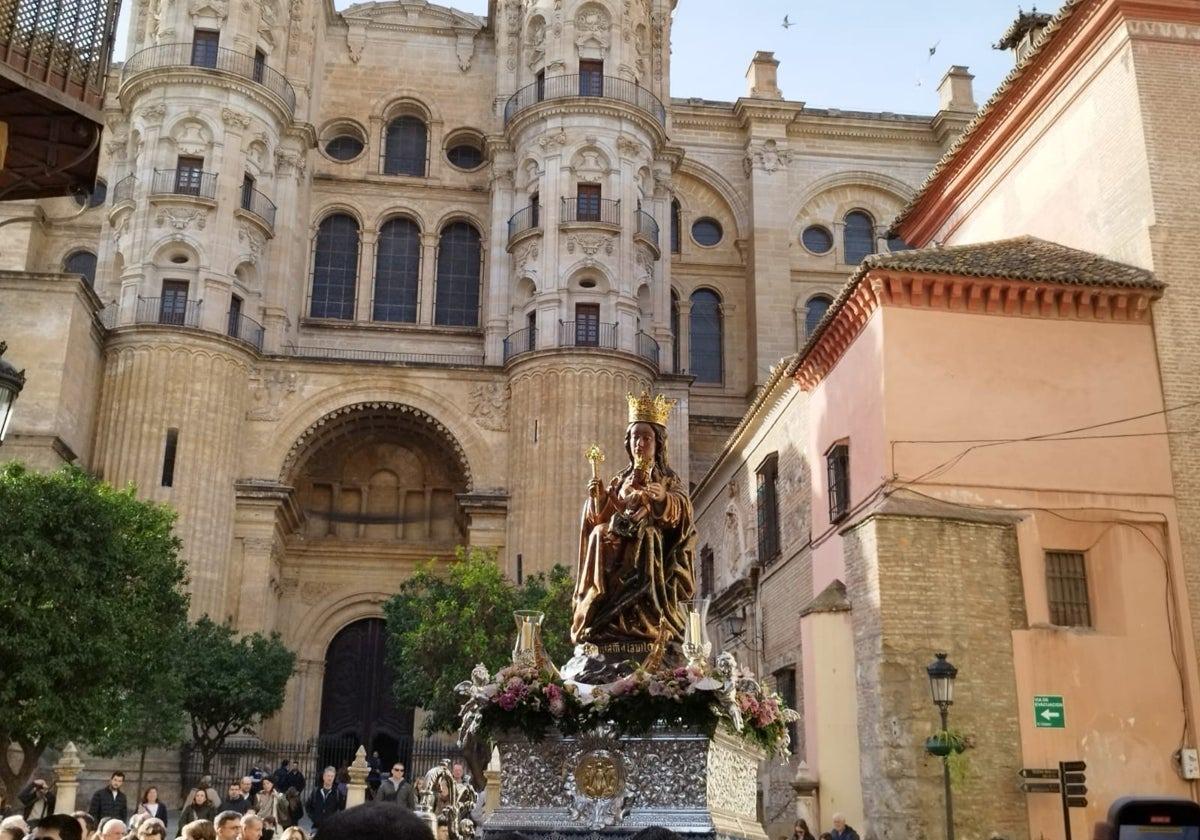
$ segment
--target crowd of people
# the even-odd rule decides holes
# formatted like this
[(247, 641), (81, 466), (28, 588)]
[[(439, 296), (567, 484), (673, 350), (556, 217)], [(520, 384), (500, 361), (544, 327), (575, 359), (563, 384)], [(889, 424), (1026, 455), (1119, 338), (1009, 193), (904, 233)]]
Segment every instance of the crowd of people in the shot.
[[(860, 840), (858, 833), (846, 823), (845, 817), (839, 813), (835, 813), (832, 818), (832, 830), (820, 834), (819, 840)], [(780, 838), (780, 840), (818, 840), (810, 830), (806, 820), (798, 819), (794, 824), (793, 832), (790, 837)]]

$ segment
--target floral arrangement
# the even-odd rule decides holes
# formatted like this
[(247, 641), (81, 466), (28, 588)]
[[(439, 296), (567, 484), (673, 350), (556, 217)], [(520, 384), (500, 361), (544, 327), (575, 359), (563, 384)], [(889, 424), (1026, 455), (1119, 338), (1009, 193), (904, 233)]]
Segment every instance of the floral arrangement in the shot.
[(498, 732), (516, 731), (533, 740), (540, 740), (551, 726), (566, 735), (606, 728), (618, 736), (644, 734), (657, 725), (669, 725), (713, 734), (720, 725), (774, 756), (788, 756), (788, 724), (800, 718), (774, 691), (763, 688), (751, 672), (738, 667), (732, 655), (720, 655), (715, 666), (704, 663), (651, 672), (640, 667), (604, 686), (583, 686), (564, 680), (552, 670), (518, 664), (503, 667), (493, 677), (481, 663), (473, 670), (471, 680), (461, 683), (456, 689), (467, 698), (461, 712), (460, 740), (472, 736), (491, 741)]

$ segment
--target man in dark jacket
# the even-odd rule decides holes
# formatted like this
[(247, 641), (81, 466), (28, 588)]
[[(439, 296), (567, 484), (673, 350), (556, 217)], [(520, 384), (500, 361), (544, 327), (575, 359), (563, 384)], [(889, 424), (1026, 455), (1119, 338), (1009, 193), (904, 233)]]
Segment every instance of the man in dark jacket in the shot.
[(235, 812), (240, 815), (244, 815), (252, 806), (252, 802), (250, 798), (245, 795), (241, 785), (237, 782), (231, 782), (228, 787), (226, 798), (222, 801), (221, 806), (222, 810)]
[(405, 770), (404, 764), (398, 761), (392, 765), (390, 776), (382, 782), (379, 788), (379, 800), (385, 802), (394, 802), (411, 811), (416, 810), (416, 798), (413, 786), (404, 778)]
[(56, 796), (44, 779), (38, 778), (28, 783), (19, 793), (18, 797), (22, 804), (22, 815), (31, 828), (36, 827), (41, 819), (54, 814)]
[(860, 840), (859, 836), (855, 830), (847, 824), (843, 815), (839, 813), (832, 815), (833, 829), (831, 833), (832, 840)]
[(334, 767), (326, 767), (322, 776), (322, 784), (311, 792), (306, 803), (306, 809), (315, 831), (319, 833), (321, 827), (329, 816), (344, 809), (345, 803), (335, 783), (336, 771)]
[(123, 822), (128, 822), (128, 810), (126, 796), (120, 789), (125, 779), (124, 772), (116, 771), (111, 775), (109, 784), (95, 793), (91, 799), (88, 811), (98, 824), (109, 818), (116, 818)]

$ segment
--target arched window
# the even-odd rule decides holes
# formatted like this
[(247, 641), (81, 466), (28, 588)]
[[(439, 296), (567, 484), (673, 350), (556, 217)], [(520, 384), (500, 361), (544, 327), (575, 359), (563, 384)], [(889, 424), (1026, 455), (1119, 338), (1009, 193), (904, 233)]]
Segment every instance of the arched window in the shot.
[(671, 253), (681, 253), (681, 207), (678, 200), (673, 200), (671, 207), (671, 217), (670, 221), (671, 227)]
[(63, 269), (65, 273), (82, 275), (90, 286), (94, 287), (97, 264), (97, 255), (84, 249), (72, 253), (65, 259)]
[(680, 360), (680, 319), (679, 300), (678, 295), (674, 289), (670, 294), (670, 327), (672, 336), (673, 358), (673, 372), (677, 373), (681, 373)]
[(832, 299), (825, 295), (815, 295), (806, 302), (805, 309), (805, 338), (811, 336), (819, 323), (825, 315), (832, 303)]
[(357, 221), (348, 214), (332, 214), (322, 221), (315, 241), (310, 316), (316, 318), (330, 318), (350, 320), (354, 319), (355, 297), (359, 249), (359, 227)]
[(856, 265), (862, 261), (865, 257), (875, 252), (874, 229), (874, 223), (871, 217), (862, 211), (850, 211), (844, 218), (844, 260), (846, 264)]
[(374, 286), (373, 321), (416, 323), (417, 318), (418, 294), (420, 265), (420, 232), (418, 226), (409, 219), (397, 218), (388, 221), (381, 227), (378, 238)]
[(689, 329), (690, 357), (690, 373), (701, 383), (721, 383), (723, 376), (723, 329), (720, 297), (713, 290), (701, 289), (692, 294)]
[(389, 123), (385, 131), (384, 158), (383, 170), (384, 174), (424, 177), (426, 173), (427, 147), (427, 129), (425, 124), (420, 118), (412, 116), (401, 116)]
[(481, 263), (481, 238), (479, 233), (470, 223), (456, 222), (443, 229), (439, 245), (435, 302), (435, 323), (439, 325), (466, 326), (477, 326), (479, 310)]

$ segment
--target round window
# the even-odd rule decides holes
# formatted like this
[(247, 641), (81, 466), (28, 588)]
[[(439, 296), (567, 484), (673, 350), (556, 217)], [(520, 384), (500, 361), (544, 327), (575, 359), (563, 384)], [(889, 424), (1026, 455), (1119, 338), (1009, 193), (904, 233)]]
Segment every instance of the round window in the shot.
[(76, 203), (81, 207), (95, 208), (103, 204), (107, 197), (107, 183), (102, 179), (97, 179), (90, 191), (84, 190), (77, 191), (74, 195)]
[(705, 217), (698, 220), (692, 225), (692, 237), (700, 246), (711, 247), (719, 244), (723, 237), (723, 230), (720, 224), (714, 219)]
[(360, 139), (351, 135), (343, 134), (334, 137), (328, 141), (325, 147), (326, 154), (335, 160), (342, 161), (351, 161), (363, 152), (364, 144)]
[(447, 158), (451, 164), (457, 168), (465, 170), (472, 170), (480, 166), (483, 162), (483, 152), (477, 146), (466, 143), (460, 143), (451, 147), (447, 152)]
[(825, 254), (833, 248), (833, 238), (828, 229), (818, 225), (813, 225), (806, 228), (801, 235), (802, 243), (806, 249), (815, 254)]

